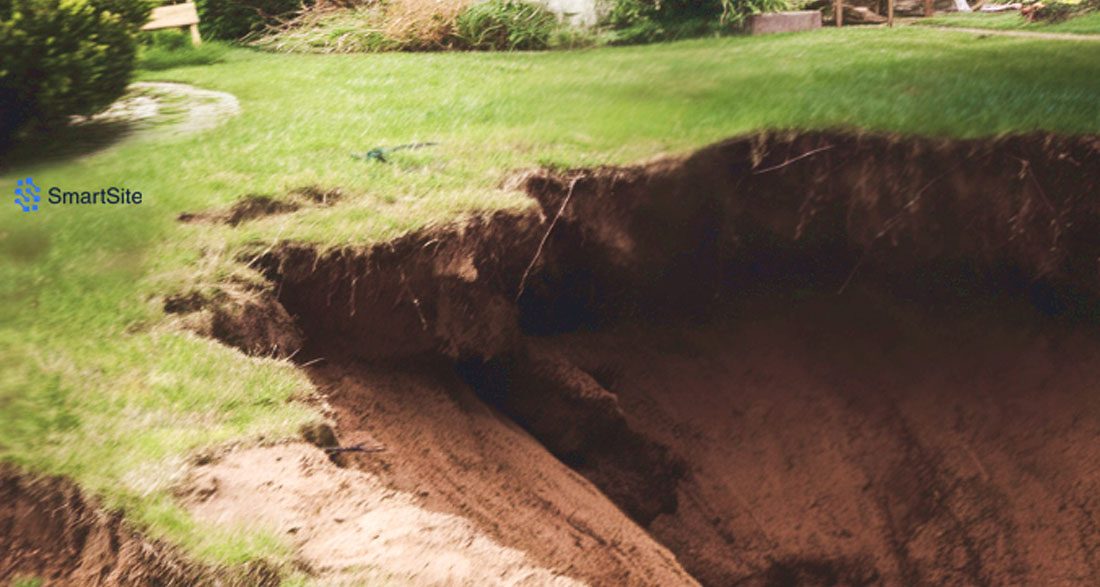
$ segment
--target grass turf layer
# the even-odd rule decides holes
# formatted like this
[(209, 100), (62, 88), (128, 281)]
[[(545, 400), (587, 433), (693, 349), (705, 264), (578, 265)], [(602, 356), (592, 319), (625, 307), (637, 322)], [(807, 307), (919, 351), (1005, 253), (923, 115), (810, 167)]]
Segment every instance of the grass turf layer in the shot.
[[(290, 549), (268, 531), (200, 527), (175, 506), (169, 491), (190, 454), (204, 447), (285, 437), (319, 414), (299, 400), (311, 394), (310, 384), (287, 362), (253, 358), (166, 326), (161, 299), (184, 288), (210, 286), (233, 272), (232, 258), (243, 245), (263, 246), (287, 239), (312, 241), (323, 247), (375, 242), (472, 212), (532, 205), (522, 195), (499, 187), (508, 171), (538, 165), (579, 166), (631, 162), (662, 152), (682, 152), (753, 129), (853, 127), (893, 132), (962, 137), (1044, 129), (1067, 133), (1100, 133), (1100, 78), (1092, 74), (1100, 57), (1100, 44), (970, 36), (918, 29), (822, 31), (805, 35), (717, 39), (579, 52), (490, 54), (283, 55), (232, 49), (220, 64), (144, 72), (142, 79), (179, 81), (235, 94), (243, 113), (218, 128), (199, 134), (128, 141), (86, 157), (46, 161), (44, 151), (4, 162), (0, 184), (14, 188), (16, 179), (33, 176), (37, 185), (96, 190), (111, 185), (142, 191), (145, 201), (138, 207), (51, 207), (27, 215), (11, 204), (0, 218), (0, 444), (4, 458), (36, 470), (68, 474), (158, 536), (167, 537), (209, 561), (234, 562), (257, 558), (287, 563)], [(345, 197), (331, 207), (312, 207), (239, 225), (177, 224), (178, 213), (225, 206), (246, 194), (281, 194), (304, 185), (340, 189)], [(350, 153), (413, 141), (438, 141), (434, 147), (394, 154), (387, 163), (351, 159)]]
[(1017, 12), (993, 13), (982, 13), (967, 13), (945, 14), (917, 21), (913, 24), (948, 27), (975, 28), (994, 30), (1016, 30), (1032, 32), (1081, 34), (1086, 35), (1100, 35), (1100, 13), (1095, 12), (1082, 15), (1057, 23), (1031, 22)]

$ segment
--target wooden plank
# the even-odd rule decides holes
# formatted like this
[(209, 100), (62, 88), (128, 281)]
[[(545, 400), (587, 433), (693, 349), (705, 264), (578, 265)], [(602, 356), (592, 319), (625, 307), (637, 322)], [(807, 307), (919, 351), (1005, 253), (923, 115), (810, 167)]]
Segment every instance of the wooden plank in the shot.
[(181, 4), (164, 6), (153, 9), (150, 21), (142, 27), (142, 30), (153, 30), (191, 26), (199, 24), (199, 19), (196, 8), (194, 3)]

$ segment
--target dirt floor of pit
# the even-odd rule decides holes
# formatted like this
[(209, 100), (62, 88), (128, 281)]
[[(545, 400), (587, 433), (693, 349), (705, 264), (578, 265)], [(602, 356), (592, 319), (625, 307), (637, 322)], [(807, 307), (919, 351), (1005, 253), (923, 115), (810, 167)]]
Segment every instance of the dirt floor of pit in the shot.
[(1100, 342), (1085, 329), (1059, 325), (1014, 306), (932, 309), (864, 293), (787, 303), (759, 302), (743, 306), (726, 326), (621, 329), (533, 340), (531, 344), (554, 348), (600, 379), (617, 396), (630, 424), (689, 463), (689, 473), (679, 485), (679, 509), (652, 522), (648, 530), (706, 585), (1100, 585)]
[(858, 288), (843, 295), (745, 302), (711, 325), (634, 326), (525, 339), (526, 345), (562, 355), (614, 393), (633, 430), (671, 449), (689, 470), (677, 486), (678, 509), (658, 516), (644, 529), (507, 417), (484, 404), (445, 361), (409, 360), (401, 362), (321, 361), (308, 370), (337, 412), (337, 427), (344, 443), (369, 438), (388, 447), (385, 453), (356, 456), (353, 464), (420, 498), (425, 508), (463, 516), (503, 545), (524, 551), (539, 564), (596, 585), (797, 585), (1100, 585), (1100, 393), (1100, 339), (1085, 329), (1051, 320), (1018, 300), (936, 307)]

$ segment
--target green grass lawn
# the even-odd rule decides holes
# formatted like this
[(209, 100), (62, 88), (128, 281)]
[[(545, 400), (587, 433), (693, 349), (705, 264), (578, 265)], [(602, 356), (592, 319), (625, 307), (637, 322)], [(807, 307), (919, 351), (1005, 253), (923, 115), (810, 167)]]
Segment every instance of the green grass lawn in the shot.
[(917, 21), (913, 24), (952, 27), (977, 28), (995, 30), (1016, 30), (1036, 32), (1086, 34), (1087, 35), (1100, 35), (1100, 12), (1092, 12), (1057, 23), (1030, 22), (1017, 12), (1007, 12), (1003, 13), (967, 13), (945, 14)]
[[(205, 528), (186, 517), (169, 495), (190, 454), (204, 447), (287, 437), (319, 414), (300, 400), (313, 392), (307, 380), (289, 363), (255, 358), (167, 326), (161, 299), (174, 292), (215, 283), (235, 268), (231, 258), (244, 247), (263, 246), (289, 239), (308, 240), (325, 247), (370, 243), (481, 210), (530, 206), (524, 196), (501, 188), (501, 179), (513, 170), (546, 164), (576, 166), (633, 162), (661, 153), (681, 153), (734, 134), (765, 128), (858, 128), (929, 135), (967, 137), (1043, 129), (1069, 133), (1100, 133), (1099, 44), (969, 36), (912, 28), (896, 30), (827, 30), (800, 35), (702, 40), (637, 47), (534, 54), (453, 54), (285, 55), (234, 49), (217, 55), (224, 63), (142, 72), (140, 79), (184, 82), (237, 95), (244, 112), (221, 127), (198, 134), (126, 141), (96, 154), (47, 162), (44, 150), (4, 164), (0, 184), (13, 190), (17, 178), (33, 176), (38, 185), (90, 190), (115, 185), (143, 191), (145, 203), (138, 207), (52, 207), (26, 215), (10, 202), (0, 219), (0, 444), (4, 459), (41, 471), (69, 474), (153, 533), (183, 544), (206, 560), (234, 562), (260, 557), (286, 563), (289, 549), (269, 532)], [(224, 206), (247, 194), (282, 194), (306, 185), (341, 189), (347, 196), (335, 206), (271, 217), (237, 227), (177, 224), (177, 213)], [(439, 146), (396, 155), (386, 164), (354, 160), (349, 153), (414, 141), (436, 141)]]

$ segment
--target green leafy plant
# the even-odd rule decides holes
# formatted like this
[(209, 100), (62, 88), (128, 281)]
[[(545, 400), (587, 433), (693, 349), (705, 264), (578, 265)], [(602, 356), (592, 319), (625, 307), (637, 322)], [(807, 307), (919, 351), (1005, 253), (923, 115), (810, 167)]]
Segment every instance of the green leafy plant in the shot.
[(137, 31), (147, 20), (151, 5), (145, 0), (0, 0), (0, 148), (9, 144), (19, 130), (31, 126), (53, 126), (63, 124), (72, 115), (87, 115), (103, 109), (123, 93), (131, 78), (135, 60)]
[(294, 12), (302, 6), (303, 0), (195, 0), (197, 10), (200, 18), (202, 31), (211, 38), (225, 40), (237, 40), (257, 32), (274, 23), (280, 18)]
[(193, 45), (189, 35), (182, 31), (165, 29), (143, 34), (139, 39), (141, 46), (138, 53), (137, 67), (144, 70), (153, 71), (185, 66), (209, 65), (223, 61), (229, 47), (224, 43), (216, 41), (208, 41), (197, 47)]
[(611, 30), (607, 37), (611, 44), (630, 44), (731, 32), (741, 28), (750, 15), (787, 9), (789, 5), (788, 0), (615, 0), (604, 22)]
[(471, 5), (458, 15), (455, 24), (455, 33), (463, 46), (479, 50), (524, 50), (543, 49), (548, 46), (552, 36), (558, 25), (556, 17), (544, 7), (524, 0), (490, 0)]
[(749, 17), (756, 14), (781, 11), (789, 8), (790, 4), (787, 0), (721, 0), (722, 10), (720, 21), (724, 24), (731, 24), (735, 26), (742, 26)]

